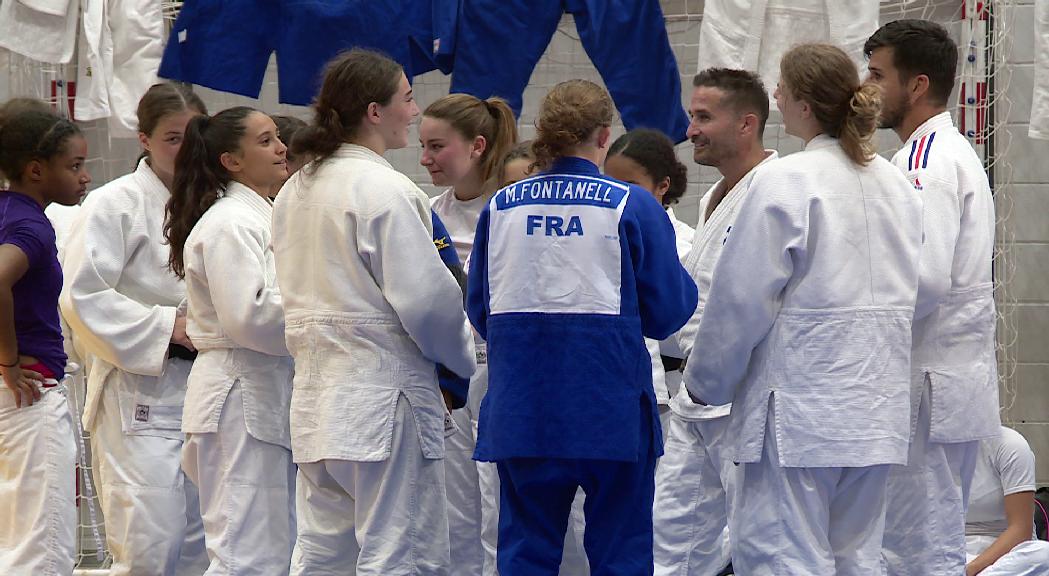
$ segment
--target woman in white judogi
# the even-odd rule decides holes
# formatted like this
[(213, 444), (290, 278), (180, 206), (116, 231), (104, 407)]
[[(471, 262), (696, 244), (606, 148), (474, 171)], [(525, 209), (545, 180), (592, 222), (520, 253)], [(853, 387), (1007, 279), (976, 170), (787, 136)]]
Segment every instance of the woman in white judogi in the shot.
[(207, 112), (202, 102), (189, 89), (173, 84), (155, 84), (138, 104), (139, 136), (145, 152), (135, 171), (90, 193), (67, 238), (64, 265), (66, 281), (60, 301), (63, 315), (82, 348), (92, 356), (83, 424), (91, 437), (108, 545), (114, 560), (111, 572), (114, 576), (140, 575), (201, 574), (207, 564), (196, 487), (186, 480), (180, 465), (182, 411), (192, 351), (180, 305), (184, 303), (184, 285), (167, 267), (169, 251), (163, 238), (164, 212), (174, 174), (174, 159), (181, 144), (186, 125), (192, 117)]
[[(685, 193), (687, 185), (687, 168), (677, 159), (672, 141), (660, 131), (649, 129), (635, 129), (621, 136), (610, 146), (604, 169), (607, 175), (622, 181), (639, 185), (649, 191), (664, 207), (675, 231), (677, 252), (683, 264), (690, 249), (695, 230), (676, 216), (673, 207)], [(672, 337), (657, 343), (652, 365), (659, 370), (653, 374), (665, 439), (669, 422), (669, 402), (680, 387), (680, 362), (684, 357), (677, 343), (677, 339)]]
[(906, 462), (909, 427), (910, 333), (917, 295), (919, 255), (922, 237), (921, 202), (896, 168), (876, 154), (871, 142), (880, 105), (877, 87), (861, 84), (856, 67), (838, 47), (810, 44), (797, 46), (783, 57), (777, 99), (788, 133), (806, 140), (804, 151), (768, 163), (756, 173), (715, 269), (695, 342), (683, 383), (697, 401), (712, 404), (732, 403), (730, 459), (743, 465), (735, 512), (731, 521), (733, 567), (747, 575), (812, 574), (866, 575), (879, 573), (889, 465)]
[[(482, 100), (468, 94), (451, 94), (434, 101), (424, 112), (418, 129), (423, 149), (420, 162), (430, 174), (433, 184), (448, 188), (431, 201), (431, 207), (445, 225), (460, 261), (465, 264), (472, 250), (479, 214), (491, 195), (500, 185), (499, 178), (503, 160), (517, 141), (516, 120), (510, 107), (504, 100), (497, 98)], [(493, 465), (473, 461), (480, 403), (487, 389), (487, 371), (484, 341), (474, 333), (478, 370), (471, 379), (467, 406), (451, 411), (457, 428), (446, 440), (445, 472), (447, 481), (449, 526), (452, 564), (463, 574), (495, 575), (495, 519), (486, 524), (492, 527), (489, 547), (485, 546), (483, 514), (497, 510), (498, 490), (484, 492), (479, 476), (486, 473), (490, 475), (482, 484), (486, 487), (497, 486), (498, 478)]]
[(199, 352), (190, 374), (182, 424), (186, 437), (181, 457), (187, 476), (198, 486), (210, 565), (208, 575), (288, 574), (295, 532), (293, 507), (294, 473), (290, 450), (289, 417), (293, 365), (285, 344), (283, 313), (271, 246), (272, 205), (268, 194), (287, 178), (286, 147), (278, 137), (275, 124), (267, 115), (247, 107), (234, 107), (210, 117), (200, 116), (190, 121), (176, 164), (176, 178), (168, 205), (165, 233), (171, 248), (170, 263), (173, 272), (185, 279), (188, 304), (187, 331)]
[(370, 51), (354, 50), (331, 61), (316, 102), (314, 124), (300, 131), (295, 141), (316, 159), (290, 178), (278, 196), (274, 210), (274, 248), (277, 272), (285, 309), (287, 343), (296, 365), (291, 408), (292, 453), (298, 466), (297, 499), (298, 533), (291, 574), (426, 575), (450, 574), (448, 527), (443, 459), (445, 408), (436, 375), (436, 362), (462, 377), (471, 377), (476, 364), (460, 288), (439, 257), (433, 242), (429, 201), (425, 194), (381, 156), (386, 150), (407, 146), (410, 125), (418, 113), (408, 81), (398, 63)]

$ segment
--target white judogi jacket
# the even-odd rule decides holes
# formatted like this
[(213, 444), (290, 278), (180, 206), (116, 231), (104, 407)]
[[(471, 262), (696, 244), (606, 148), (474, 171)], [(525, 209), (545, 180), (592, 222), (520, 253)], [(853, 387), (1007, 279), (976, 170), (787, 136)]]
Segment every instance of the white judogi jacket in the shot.
[(217, 432), (221, 413), (230, 389), (239, 381), (242, 390), (244, 418), (249, 434), (258, 440), (290, 448), (289, 420), (293, 364), (285, 343), (284, 318), (271, 244), (272, 204), (243, 184), (231, 182), (221, 198), (208, 210), (194, 227), (185, 245), (186, 292), (188, 301), (187, 332), (200, 353), (190, 374), (182, 428), (187, 433)]
[(962, 442), (996, 437), (1000, 430), (995, 342), (996, 314), (993, 296), (992, 265), (995, 225), (994, 202), (982, 163), (965, 137), (958, 132), (948, 112), (943, 112), (920, 125), (893, 158), (893, 163), (905, 173), (923, 200), (925, 237), (921, 260), (921, 283), (913, 337), (913, 361), (912, 419), (917, 417), (917, 409), (926, 376), (931, 382), (931, 418), (930, 439), (935, 442)]
[(676, 246), (680, 261), (684, 262), (691, 248), (693, 239), (695, 233), (695, 229), (677, 218), (675, 213), (672, 207), (667, 207), (667, 214), (674, 228), (676, 237)]
[(749, 191), (715, 266), (692, 353), (686, 366), (685, 385), (697, 398), (716, 405), (733, 402), (730, 437), (737, 439), (729, 453), (735, 462), (760, 462), (770, 401), (774, 402), (780, 467), (857, 467), (906, 462), (908, 450), (908, 410), (911, 326), (918, 285), (918, 264), (922, 236), (921, 199), (888, 161), (876, 156), (866, 168), (851, 164), (836, 139), (821, 135), (811, 140), (803, 151), (766, 164), (754, 174)]
[[(753, 178), (758, 168), (778, 158), (778, 152), (767, 149), (765, 159), (743, 176), (723, 198), (710, 215), (709, 219), (704, 220), (712, 196), (719, 195), (724, 183), (723, 179), (714, 184), (701, 199), (699, 205), (699, 219), (691, 244), (692, 248), (682, 262), (699, 289), (699, 299), (696, 311), (675, 337), (685, 358), (691, 353), (708, 295), (712, 275), (730, 231), (739, 213), (740, 207), (747, 196)], [(728, 415), (732, 404), (721, 406), (704, 406), (693, 402), (686, 389), (682, 387), (671, 402), (671, 408), (677, 416), (687, 420), (707, 420)]]
[[(691, 249), (696, 230), (684, 222), (678, 219), (672, 207), (668, 207), (666, 211), (669, 218), (674, 228), (676, 241), (676, 247), (679, 259), (684, 266), (687, 257)], [(677, 334), (660, 342), (660, 348), (661, 354), (677, 358), (686, 358), (685, 354), (680, 349)], [(680, 377), (675, 377), (677, 385), (680, 383)], [(670, 378), (672, 377), (669, 373), (666, 377)], [(676, 390), (677, 386), (672, 389)]]
[(826, 42), (841, 47), (861, 69), (866, 65), (862, 49), (866, 39), (877, 30), (879, 22), (879, 0), (706, 0), (700, 31), (698, 54), (698, 71), (712, 66), (751, 70), (758, 73), (771, 94), (778, 82), (780, 59), (791, 47), (802, 42)]
[(137, 132), (137, 104), (149, 87), (159, 81), (157, 76), (165, 41), (165, 26), (161, 3), (151, 0), (81, 0), (83, 9), (82, 28), (79, 40), (75, 115), (78, 120), (108, 119), (109, 135), (116, 137), (134, 137)]
[(79, 0), (6, 0), (0, 3), (0, 46), (31, 59), (56, 64), (64, 64), (70, 62), (74, 53), (76, 34), (76, 27), (79, 15)]
[(282, 189), (275, 206), (273, 234), (278, 278), (284, 302), (288, 348), (295, 359), (296, 369), (291, 408), (292, 449), (296, 463), (333, 459), (381, 462), (389, 457), (397, 400), (403, 393), (411, 407), (425, 458), (441, 458), (444, 452), (443, 431), (445, 410), (434, 369), (437, 361), (462, 377), (469, 377), (475, 369), (474, 349), (460, 290), (438, 255), (432, 239), (430, 208), (426, 195), (378, 154), (361, 146), (346, 144), (319, 166), (311, 165), (292, 176)]
[(134, 172), (115, 180), (92, 192), (86, 199), (66, 241), (64, 260), (65, 283), (59, 304), (82, 349), (93, 356), (83, 419), (85, 429), (91, 430), (104, 384), (111, 373), (117, 373), (112, 382), (117, 388), (124, 431), (181, 438), (181, 417), (190, 362), (167, 358), (177, 308), (184, 299), (184, 284), (168, 269), (168, 247), (163, 240), (163, 223), (169, 192), (143, 159)]

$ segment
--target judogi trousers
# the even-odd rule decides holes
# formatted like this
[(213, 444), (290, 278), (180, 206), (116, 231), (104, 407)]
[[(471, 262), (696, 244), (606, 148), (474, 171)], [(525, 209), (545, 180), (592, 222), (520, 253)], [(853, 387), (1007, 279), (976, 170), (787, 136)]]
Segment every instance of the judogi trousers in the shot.
[(295, 471), (291, 451), (284, 447), (255, 439), (248, 431), (244, 415), (243, 395), (240, 384), (234, 384), (224, 402), (216, 433), (188, 434), (182, 452), (183, 467), (187, 476), (197, 485), (200, 497), (200, 511), (204, 523), (206, 547), (210, 561), (206, 576), (279, 576), (288, 574), (295, 537), (294, 487)]
[(888, 479), (889, 493), (883, 556), (888, 576), (932, 576), (964, 574), (965, 558), (965, 517), (969, 493), (977, 462), (979, 441), (946, 444), (930, 441), (931, 414), (928, 382), (919, 405), (916, 430), (910, 446), (907, 466), (893, 466)]
[(415, 422), (404, 395), (398, 400), (389, 459), (375, 462), (328, 460), (299, 464), (296, 489), (297, 538), (292, 558), (291, 576), (447, 576), (451, 573), (446, 498), (444, 460), (424, 458)]
[(208, 566), (197, 488), (185, 475), (181, 466), (182, 434), (157, 435), (153, 432), (124, 433), (115, 385), (107, 385), (104, 389), (92, 432), (91, 443), (105, 524), (107, 544), (113, 557), (110, 576), (201, 576)]
[(0, 573), (7, 575), (67, 576), (72, 573), (74, 563), (75, 533), (77, 527), (75, 475), (76, 450), (72, 420), (64, 387), (44, 388), (42, 398), (31, 406), (16, 407), (14, 396), (5, 385), (0, 391)]
[[(656, 439), (642, 434), (638, 462), (579, 459), (514, 458), (497, 461), (501, 494), (498, 551), (498, 566), (500, 575), (557, 576), (562, 559), (564, 543), (572, 506), (579, 487), (585, 492), (584, 513), (586, 524), (584, 546), (592, 576), (635, 575), (651, 575), (653, 570), (652, 506), (657, 458)], [(651, 414), (643, 409), (642, 431), (652, 430)]]
[(735, 511), (730, 521), (732, 561), (736, 573), (751, 576), (815, 575), (866, 576), (881, 574), (880, 554), (885, 524), (886, 493), (889, 465), (848, 468), (841, 467), (791, 468), (780, 466), (773, 409), (770, 401), (770, 406), (762, 456), (760, 462), (743, 464)]
[(723, 457), (722, 450), (729, 421), (728, 416), (707, 420), (687, 420), (671, 415), (663, 454), (657, 470), (654, 512), (655, 574), (659, 576), (713, 576), (725, 568), (731, 559), (728, 524), (737, 475), (737, 466)]

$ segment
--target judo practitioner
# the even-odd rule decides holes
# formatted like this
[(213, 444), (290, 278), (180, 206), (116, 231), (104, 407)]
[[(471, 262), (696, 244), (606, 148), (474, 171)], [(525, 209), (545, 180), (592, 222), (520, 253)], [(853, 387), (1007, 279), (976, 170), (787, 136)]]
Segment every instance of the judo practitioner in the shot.
[[(706, 406), (694, 403), (686, 390), (681, 388), (671, 403), (672, 414), (663, 458), (657, 473), (655, 508), (655, 552), (656, 574), (680, 576), (713, 576), (725, 568), (730, 559), (728, 523), (737, 481), (737, 468), (726, 454), (730, 406)], [(693, 80), (694, 87), (689, 107), (691, 119), (689, 136), (693, 144), (693, 158), (698, 164), (716, 167), (723, 177), (700, 199), (700, 219), (685, 266), (699, 289), (699, 305), (689, 321), (675, 337), (682, 355), (705, 355), (705, 350), (692, 348), (709, 292), (713, 271), (758, 168), (778, 157), (776, 152), (762, 148), (762, 135), (770, 111), (767, 90), (758, 76), (748, 71), (713, 68), (699, 73)]]
[(776, 98), (788, 133), (805, 141), (804, 151), (770, 162), (758, 169), (713, 271), (693, 350), (685, 369), (684, 385), (697, 403), (723, 405), (732, 402), (727, 457), (743, 466), (730, 526), (733, 568), (749, 576), (796, 574), (870, 575), (879, 573), (889, 465), (904, 463), (907, 451), (911, 320), (917, 295), (921, 234), (921, 203), (901, 173), (877, 154), (871, 141), (880, 105), (877, 87), (861, 84), (856, 67), (840, 48), (803, 43), (784, 55)]
[[(484, 100), (465, 94), (450, 94), (435, 101), (423, 112), (419, 130), (422, 152), (420, 163), (429, 173), (434, 185), (448, 187), (431, 201), (431, 208), (445, 225), (460, 262), (466, 262), (472, 249), (480, 211), (498, 186), (502, 162), (516, 143), (517, 135), (516, 120), (508, 104), (498, 97)], [(493, 532), (485, 545), (482, 516), (486, 510), (497, 514), (498, 490), (481, 492), (479, 474), (496, 474), (494, 467), (479, 466), (472, 458), (476, 443), (476, 426), (480, 403), (487, 389), (487, 372), (485, 342), (474, 332), (477, 368), (469, 387), (469, 400), (463, 408), (451, 411), (456, 423), (456, 432), (446, 439), (445, 471), (447, 480), (449, 525), (452, 563), (460, 573), (495, 576), (495, 541)], [(495, 487), (498, 479), (486, 479), (484, 486)]]
[(677, 259), (673, 229), (662, 207), (647, 190), (601, 176), (598, 169), (609, 147), (614, 107), (606, 91), (589, 81), (575, 80), (559, 84), (542, 100), (533, 150), (542, 173), (497, 191), (481, 213), (469, 270), (468, 311), (473, 325), (488, 344), (489, 389), (481, 405), (476, 459), (497, 462), (501, 493), (498, 560), (499, 574), (557, 574), (570, 511), (578, 487), (585, 491), (586, 549), (592, 575), (652, 574), (652, 501), (655, 466), (662, 449), (651, 363), (643, 338), (666, 339), (689, 318), (696, 304), (696, 289)]
[(315, 118), (295, 139), (314, 160), (287, 181), (274, 206), (273, 245), (285, 313), (287, 345), (296, 363), (291, 408), (291, 448), (299, 470), (296, 485), (297, 538), (292, 560), (291, 575), (355, 573), (359, 576), (447, 575), (451, 573), (443, 459), (446, 404), (438, 387), (437, 362), (462, 378), (471, 376), (475, 366), (473, 341), (463, 308), (462, 293), (434, 246), (428, 197), (404, 175), (394, 170), (381, 154), (407, 145), (410, 127), (418, 112), (409, 83), (400, 66), (389, 58), (364, 50), (353, 50), (330, 61), (314, 108)]
[(179, 463), (184, 436), (181, 430), (184, 399), (194, 350), (186, 331), (183, 282), (167, 268), (170, 251), (163, 237), (164, 214), (174, 177), (174, 162), (190, 118), (207, 112), (203, 102), (186, 87), (165, 83), (152, 86), (137, 106), (139, 139), (144, 151), (135, 171), (95, 190), (87, 197), (67, 239), (64, 261), (66, 280), (60, 301), (63, 314), (80, 346), (91, 356), (83, 423), (90, 434), (108, 546), (113, 558), (111, 574), (118, 576), (202, 574), (207, 564), (196, 486), (187, 480)]
[(187, 283), (187, 332), (199, 352), (189, 376), (182, 426), (187, 438), (182, 451), (183, 469), (199, 490), (206, 545), (210, 560), (209, 575), (288, 574), (295, 532), (293, 504), (295, 467), (292, 463), (289, 420), (293, 365), (285, 344), (284, 319), (271, 246), (272, 205), (268, 194), (287, 178), (286, 147), (277, 136), (276, 124), (265, 114), (246, 107), (234, 107), (210, 117), (202, 115), (190, 120), (176, 163), (176, 176), (167, 208), (165, 235), (171, 248), (170, 268)]
[(921, 261), (921, 292), (913, 331), (910, 444), (907, 466), (891, 471), (884, 557), (889, 575), (957, 575), (965, 569), (965, 508), (975, 467), (979, 441), (999, 435), (998, 393), (992, 265), (995, 225), (994, 202), (982, 163), (966, 138), (959, 133), (946, 109), (954, 83), (958, 48), (941, 25), (921, 20), (900, 20), (884, 25), (866, 43), (870, 80), (882, 88), (885, 100), (879, 126), (893, 129), (904, 143), (892, 162), (908, 177), (924, 204), (924, 240)]

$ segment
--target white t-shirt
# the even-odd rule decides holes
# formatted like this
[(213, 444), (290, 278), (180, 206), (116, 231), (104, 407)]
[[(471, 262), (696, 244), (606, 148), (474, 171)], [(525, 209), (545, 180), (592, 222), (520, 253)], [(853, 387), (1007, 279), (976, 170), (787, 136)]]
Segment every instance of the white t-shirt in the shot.
[(480, 213), (488, 201), (488, 197), (483, 196), (467, 201), (458, 200), (454, 193), (454, 189), (450, 188), (431, 200), (431, 207), (444, 224), (448, 231), (461, 263), (465, 266), (473, 247), (475, 234)]
[(1009, 527), (1006, 519), (1004, 498), (1008, 495), (1035, 490), (1035, 457), (1026, 440), (1021, 434), (1009, 428), (1002, 427), (1000, 437), (981, 441), (971, 490), (966, 522), (966, 536), (982, 536), (996, 538)]
[(56, 234), (56, 243), (59, 254), (59, 260), (62, 261), (66, 238), (73, 221), (81, 209), (80, 205), (66, 206), (55, 203), (51, 203), (45, 210), (45, 214), (51, 222)]

